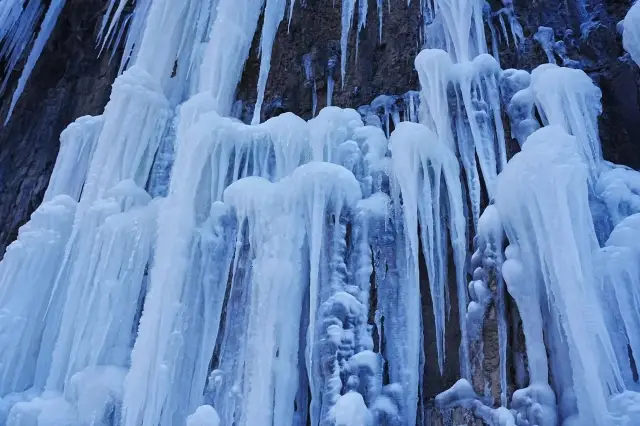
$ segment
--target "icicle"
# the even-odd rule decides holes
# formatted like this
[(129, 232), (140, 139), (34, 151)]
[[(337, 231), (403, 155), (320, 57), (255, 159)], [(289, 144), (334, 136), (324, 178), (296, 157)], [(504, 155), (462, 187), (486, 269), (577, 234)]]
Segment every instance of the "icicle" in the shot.
[[(409, 256), (409, 268), (406, 295), (404, 299), (407, 322), (406, 339), (410, 345), (402, 361), (398, 360), (405, 370), (400, 379), (408, 394), (405, 408), (409, 424), (414, 424), (418, 397), (414, 390), (418, 390), (419, 366), (419, 348), (421, 344), (420, 315), (420, 292), (418, 278), (418, 237), (421, 241), (426, 262), (433, 307), (438, 349), (438, 364), (442, 373), (444, 364), (444, 346), (447, 276), (446, 225), (441, 218), (441, 209), (447, 210), (450, 219), (449, 228), (456, 266), (461, 332), (461, 373), (465, 378), (469, 376), (468, 353), (465, 316), (467, 301), (464, 262), (466, 250), (466, 234), (461, 191), (458, 184), (459, 174), (457, 160), (449, 149), (438, 141), (437, 135), (422, 125), (404, 122), (397, 126), (390, 139), (394, 173), (401, 190), (407, 256)], [(445, 183), (446, 193), (441, 194), (441, 183)], [(395, 203), (399, 201), (399, 194), (395, 194)], [(419, 235), (415, 232), (419, 225), (420, 231)], [(440, 204), (446, 199), (448, 204)]]
[(260, 44), (260, 58), (261, 56), (258, 84), (258, 93), (252, 121), (252, 124), (258, 124), (260, 121), (261, 110), (268, 77), (274, 40), (277, 32), (278, 27), (284, 16), (286, 0), (266, 0), (266, 7), (264, 13), (263, 25)]
[(332, 101), (335, 82), (333, 78), (333, 74), (337, 60), (336, 56), (332, 55), (328, 60), (327, 69), (327, 95), (326, 106), (332, 106)]
[(32, 0), (27, 3), (23, 10), (23, 0), (8, 0), (3, 5), (3, 9), (0, 13), (0, 42), (2, 45), (0, 52), (0, 58), (6, 59), (6, 64), (0, 88), (0, 96), (4, 93), (14, 70), (18, 62), (32, 39), (37, 24), (44, 11), (44, 8), (40, 0)]
[(624, 19), (623, 42), (624, 49), (629, 52), (633, 60), (640, 66), (640, 2), (636, 1), (627, 13)]
[(355, 60), (357, 64), (359, 46), (360, 34), (361, 30), (366, 27), (367, 16), (368, 10), (368, 0), (358, 0), (358, 25), (356, 39)]
[(378, 13), (378, 40), (380, 44), (382, 41), (383, 15), (383, 0), (376, 0), (377, 9)]
[(348, 41), (354, 13), (356, 0), (342, 0), (341, 37), (340, 46), (341, 44), (341, 52), (340, 56), (341, 62), (341, 80), (342, 88), (344, 88), (347, 61), (348, 57)]
[(66, 3), (66, 0), (52, 0), (42, 22), (37, 36), (34, 42), (19, 79), (16, 89), (13, 94), (10, 106), (5, 120), (5, 124), (8, 122), (17, 103), (17, 102), (25, 88), (28, 80), (54, 28), (60, 14)]
[[(494, 58), (486, 53), (475, 57), (471, 63), (455, 65), (458, 71), (457, 82), (460, 86), (460, 93), (467, 117), (475, 117), (468, 121), (470, 135), (473, 142), (489, 197), (493, 196), (496, 177), (506, 164), (506, 147), (500, 109), (500, 100), (498, 94), (498, 78), (500, 70), (499, 66)], [(466, 136), (458, 134), (458, 140)], [(459, 151), (463, 149), (459, 140)]]
[(287, 31), (289, 34), (290, 30), (290, 27), (293, 15), (293, 12), (295, 4), (295, 0), (289, 0), (289, 5), (288, 20)]
[(312, 90), (312, 117), (316, 117), (317, 103), (317, 94), (315, 76), (312, 59), (311, 53), (308, 53), (303, 56), (303, 66), (305, 74), (305, 86), (311, 86)]

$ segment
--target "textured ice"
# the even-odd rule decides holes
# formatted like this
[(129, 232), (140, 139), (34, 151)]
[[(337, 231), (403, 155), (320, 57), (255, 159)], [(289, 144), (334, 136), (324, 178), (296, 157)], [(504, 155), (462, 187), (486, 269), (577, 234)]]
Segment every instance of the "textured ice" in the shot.
[[(315, 66), (327, 67), (327, 106), (332, 102), (336, 55), (306, 54), (302, 59), (306, 87), (313, 91), (313, 119), (306, 121), (288, 112), (259, 124), (275, 35), (287, 7), (283, 0), (137, 0), (131, 15), (124, 0), (108, 0), (99, 30), (100, 49), (115, 51), (127, 33), (121, 70), (103, 115), (78, 119), (61, 134), (61, 149), (43, 202), (9, 247), (0, 265), (0, 424), (19, 426), (260, 425), (411, 425), (428, 420), (423, 369), (434, 357), (445, 370), (445, 332), (460, 336), (460, 381), (435, 399), (441, 410), (462, 406), (491, 426), (614, 426), (638, 424), (638, 397), (634, 369), (640, 350), (639, 280), (640, 184), (638, 172), (602, 161), (597, 126), (601, 93), (584, 72), (546, 64), (533, 71), (501, 70), (495, 57), (487, 55), (483, 19), (488, 18), (496, 52), (498, 36), (519, 48), (523, 36), (511, 0), (493, 15), (483, 2), (425, 1), (419, 5), (425, 23), (420, 36), (430, 45), (414, 60), (422, 89), (400, 95), (382, 94), (357, 110), (326, 106), (316, 117)], [(13, 68), (25, 40), (37, 40), (24, 72), (31, 70), (63, 1), (52, 1), (39, 36), (32, 34), (45, 9), (38, 0), (26, 3), (5, 0), (0, 16), (1, 55)], [(233, 118), (244, 103), (233, 98), (259, 22), (262, 22), (258, 98), (252, 126)], [(526, 357), (515, 347), (516, 384), (511, 401), (507, 401), (507, 292), (515, 301), (525, 338)], [(488, 312), (497, 315), (500, 395), (489, 395), (497, 384), (483, 372), (482, 327)], [(349, 33), (358, 14), (356, 41), (366, 23), (367, 0), (342, 0), (341, 75), (345, 79)], [(565, 47), (543, 28), (537, 36), (552, 63), (556, 56), (570, 66)], [(523, 150), (507, 163), (502, 113)], [(633, 6), (624, 22), (624, 45), (634, 58), (635, 10)], [(424, 327), (435, 328), (437, 351), (425, 352)], [(459, 324), (448, 324), (452, 288), (457, 292)], [(422, 304), (432, 302), (434, 318), (423, 318)], [(380, 37), (383, 9), (392, 5), (377, 0)], [(472, 254), (467, 231), (475, 231)], [(289, 1), (289, 20), (296, 3)]]

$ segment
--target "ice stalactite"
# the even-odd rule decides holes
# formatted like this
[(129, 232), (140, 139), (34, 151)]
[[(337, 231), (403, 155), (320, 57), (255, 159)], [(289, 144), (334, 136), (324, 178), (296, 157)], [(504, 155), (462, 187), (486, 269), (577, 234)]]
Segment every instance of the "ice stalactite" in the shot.
[(312, 97), (312, 117), (316, 117), (317, 103), (317, 94), (316, 85), (315, 74), (313, 66), (313, 62), (311, 53), (308, 53), (303, 56), (303, 67), (305, 75), (305, 87), (310, 87), (312, 91), (311, 95)]
[[(353, 22), (353, 17), (357, 0), (342, 0), (341, 35), (340, 43), (341, 49), (340, 59), (341, 67), (341, 82), (343, 89), (346, 73), (346, 69), (348, 58), (348, 49), (347, 51), (350, 30)], [(359, 37), (357, 33), (355, 37)], [(359, 34), (359, 27), (357, 31)]]
[(636, 1), (630, 9), (624, 19), (623, 44), (624, 48), (631, 56), (634, 61), (640, 66), (640, 2)]
[[(103, 115), (77, 119), (61, 136), (61, 150), (44, 200), (0, 262), (0, 422), (9, 426), (86, 425), (294, 425), (333, 426), (412, 425), (426, 419), (424, 369), (428, 357), (436, 357), (442, 375), (449, 346), (450, 291), (455, 288), (460, 329), (460, 381), (435, 399), (444, 411), (458, 403), (491, 425), (614, 425), (632, 422), (638, 398), (634, 369), (640, 346), (634, 334), (640, 323), (636, 309), (639, 251), (634, 239), (640, 211), (638, 172), (603, 161), (597, 129), (601, 93), (583, 72), (547, 64), (529, 72), (502, 69), (487, 52), (483, 22), (484, 2), (422, 1), (419, 13), (428, 13), (427, 31), (443, 36), (415, 59), (422, 91), (399, 95), (381, 94), (356, 110), (331, 107), (335, 56), (310, 53), (302, 58), (305, 86), (312, 89), (312, 118), (308, 122), (288, 112), (259, 124), (274, 39), (287, 7), (285, 1), (213, 0), (138, 0), (131, 16), (125, 16), (125, 1), (110, 0), (101, 29), (103, 47), (115, 47), (128, 27), (122, 70)], [(251, 126), (230, 117), (235, 93), (264, 6), (258, 98)], [(516, 302), (525, 336), (529, 384), (523, 376), (508, 402), (506, 290)], [(34, 0), (0, 12), (0, 38), (14, 41), (28, 33), (41, 5)], [(500, 377), (482, 375), (482, 328), (488, 312), (497, 318)], [(341, 78), (346, 79), (347, 48), (354, 13), (358, 14), (356, 42), (366, 22), (367, 0), (342, 1)], [(497, 16), (508, 42), (520, 43), (521, 34), (511, 2), (505, 1)], [(315, 65), (328, 58), (327, 106), (317, 114)], [(508, 163), (500, 107), (504, 107), (522, 151)], [(421, 311), (426, 302), (433, 307), (437, 352), (425, 353), (424, 328), (433, 326)], [(567, 63), (561, 45), (546, 37), (542, 47)], [(467, 266), (467, 232), (472, 225), (476, 235), (473, 254)], [(487, 405), (499, 379), (499, 408)], [(8, 43), (0, 54), (13, 59), (15, 45)], [(377, 2), (381, 38), (384, 2)], [(15, 33), (6, 32), (5, 22), (16, 22)], [(480, 212), (485, 189), (489, 205)]]
[(326, 106), (332, 106), (332, 102), (335, 83), (333, 76), (334, 71), (337, 63), (337, 59), (336, 55), (331, 55), (328, 60), (327, 65), (327, 93)]
[(356, 37), (355, 56), (355, 60), (357, 63), (360, 37), (360, 33), (366, 26), (367, 21), (368, 5), (368, 0), (358, 0), (358, 20)]
[(6, 61), (2, 83), (0, 87), (0, 94), (4, 93), (12, 73), (25, 50), (44, 11), (44, 8), (40, 0), (32, 0), (26, 3), (22, 0), (9, 0), (3, 4), (3, 9), (0, 13), (0, 42), (2, 45), (0, 52), (0, 58)]
[[(407, 258), (406, 283), (399, 284), (405, 289), (400, 297), (401, 303), (406, 308), (405, 341), (410, 343), (401, 355), (403, 361), (398, 364), (406, 366), (397, 372), (390, 371), (393, 380), (403, 384), (407, 393), (407, 401), (404, 408), (409, 424), (413, 424), (418, 398), (418, 377), (413, 372), (420, 371), (420, 360), (422, 336), (420, 322), (420, 295), (418, 266), (420, 239), (424, 251), (434, 312), (438, 352), (438, 364), (442, 373), (445, 357), (444, 342), (448, 284), (447, 275), (447, 236), (449, 232), (455, 261), (461, 328), (461, 362), (460, 369), (462, 377), (468, 377), (469, 372), (466, 324), (464, 320), (467, 304), (465, 267), (466, 239), (466, 227), (462, 204), (462, 195), (459, 184), (459, 170), (457, 161), (452, 151), (438, 140), (437, 135), (424, 126), (415, 123), (403, 122), (396, 127), (390, 139), (394, 173), (397, 185), (393, 196), (397, 211), (403, 224), (403, 234), (399, 237), (404, 241)], [(403, 197), (400, 210), (400, 193)], [(449, 224), (442, 219), (449, 217)]]
[[(515, 49), (519, 49), (524, 41), (525, 39), (522, 27), (517, 18), (514, 5), (512, 0), (502, 0), (503, 7), (496, 12), (490, 14), (491, 16), (497, 18), (501, 31), (500, 33), (505, 44), (510, 47), (512, 42)], [(498, 43), (494, 36), (492, 43), (494, 44)], [(506, 20), (508, 22), (509, 30), (507, 30)], [(493, 36), (495, 31), (491, 31)]]
[[(500, 110), (500, 99), (498, 95), (498, 83), (499, 67), (495, 60), (486, 54), (476, 56), (473, 61), (453, 64), (445, 51), (425, 49), (416, 57), (416, 68), (419, 74), (422, 88), (422, 97), (425, 101), (421, 105), (424, 124), (430, 127), (453, 149), (459, 154), (465, 172), (474, 223), (477, 227), (480, 210), (481, 182), (476, 160), (477, 156), (482, 174), (489, 196), (493, 195), (493, 188), (496, 176), (506, 163), (506, 150)], [(464, 119), (465, 116), (474, 118), (470, 120)], [(453, 89), (455, 98), (450, 94)]]
[[(25, 88), (28, 80), (52, 32), (59, 16), (66, 3), (66, 0), (52, 0), (45, 14), (37, 35), (32, 46), (12, 97), (10, 106), (5, 120), (5, 124), (9, 121), (17, 102)], [(35, 17), (30, 17), (30, 19), (35, 19)], [(21, 34), (22, 37), (27, 34)]]
[(264, 12), (263, 24), (260, 45), (260, 67), (258, 85), (258, 93), (252, 123), (256, 124), (260, 122), (260, 117), (263, 100), (270, 68), (271, 58), (274, 40), (280, 23), (284, 17), (286, 0), (266, 0), (266, 6)]

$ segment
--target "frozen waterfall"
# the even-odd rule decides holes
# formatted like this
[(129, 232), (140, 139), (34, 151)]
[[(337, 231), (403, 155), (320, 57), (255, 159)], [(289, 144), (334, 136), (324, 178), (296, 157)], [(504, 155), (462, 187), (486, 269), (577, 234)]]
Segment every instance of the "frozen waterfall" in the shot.
[[(276, 36), (300, 5), (282, 0), (137, 0), (131, 16), (125, 13), (126, 0), (109, 0), (97, 43), (107, 51), (124, 39), (125, 57), (103, 115), (80, 117), (60, 135), (61, 147), (44, 199), (0, 261), (0, 426), (428, 426), (431, 408), (425, 399), (426, 361), (433, 359), (442, 375), (454, 341), (460, 381), (434, 398), (438, 410), (462, 407), (490, 426), (628, 426), (640, 424), (640, 385), (636, 369), (640, 351), (640, 172), (604, 161), (598, 131), (602, 92), (584, 71), (545, 63), (532, 71), (501, 69), (499, 59), (488, 53), (483, 0), (424, 0), (420, 6), (440, 28), (446, 50), (425, 47), (414, 60), (420, 86), (402, 97), (382, 95), (358, 110), (327, 105), (307, 120), (288, 112), (260, 122)], [(21, 93), (65, 0), (0, 2), (0, 55), (12, 69), (24, 41), (36, 36), (12, 104)], [(259, 31), (260, 60), (257, 103), (250, 125), (229, 116), (254, 35)], [(356, 40), (367, 21), (367, 1), (341, 1), (341, 83), (349, 78), (348, 53), (350, 29), (357, 21)], [(495, 315), (500, 362), (498, 381), (490, 384), (482, 373), (484, 321), (490, 311)], [(509, 390), (509, 332), (519, 326), (525, 339), (519, 367), (525, 383)], [(624, 21), (624, 48), (640, 62), (640, 3), (634, 4)], [(511, 2), (504, 2), (515, 42), (521, 32)], [(425, 351), (425, 329), (435, 330), (435, 351)], [(314, 77), (310, 54), (300, 59), (308, 82)], [(521, 323), (508, 317), (508, 305), (518, 312)], [(511, 138), (521, 147), (515, 155), (507, 147)], [(382, 22), (383, 2), (378, 0), (376, 18)]]

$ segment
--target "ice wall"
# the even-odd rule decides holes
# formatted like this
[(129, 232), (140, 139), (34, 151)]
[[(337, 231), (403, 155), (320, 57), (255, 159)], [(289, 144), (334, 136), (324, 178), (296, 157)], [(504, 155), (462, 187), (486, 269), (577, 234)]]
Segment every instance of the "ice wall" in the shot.
[[(442, 27), (445, 49), (424, 49), (415, 60), (421, 88), (401, 96), (381, 95), (357, 110), (327, 106), (307, 121), (288, 112), (260, 123), (260, 110), (270, 70), (270, 53), (287, 4), (279, 0), (158, 0), (138, 1), (132, 15), (124, 17), (126, 2), (111, 0), (100, 26), (101, 49), (114, 48), (127, 32), (124, 64), (102, 116), (79, 118), (61, 134), (61, 149), (44, 199), (0, 263), (0, 424), (15, 426), (263, 425), (410, 426), (429, 422), (424, 369), (431, 358), (444, 373), (452, 340), (458, 351), (460, 381), (434, 400), (444, 411), (460, 405), (491, 425), (628, 425), (638, 423), (636, 366), (638, 351), (638, 248), (632, 236), (638, 232), (640, 174), (603, 161), (597, 127), (601, 93), (585, 72), (546, 63), (533, 71), (501, 70), (497, 59), (486, 53), (484, 3), (476, 1), (422, 3), (421, 12)], [(261, 21), (259, 99), (251, 125), (230, 117), (238, 80)], [(516, 304), (525, 338), (526, 374), (510, 396), (508, 374), (509, 334), (515, 326), (507, 316), (508, 294)], [(31, 27), (34, 0), (24, 5), (10, 1), (0, 15), (0, 37), (13, 40)], [(357, 33), (366, 23), (366, 1), (342, 1), (341, 75), (347, 77), (348, 37), (357, 12)], [(483, 332), (489, 319), (497, 324), (500, 365), (495, 383), (483, 376)], [(503, 112), (522, 151), (508, 159)], [(506, 1), (499, 19), (509, 18), (514, 42), (520, 40), (512, 4)], [(625, 20), (625, 46), (633, 54), (633, 22), (636, 5)], [(435, 329), (436, 351), (425, 352), (425, 328)], [(315, 82), (310, 55), (302, 61), (306, 80)], [(51, 17), (62, 2), (53, 2), (45, 15)], [(433, 318), (422, 315), (425, 305), (433, 309)]]

